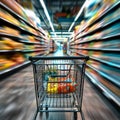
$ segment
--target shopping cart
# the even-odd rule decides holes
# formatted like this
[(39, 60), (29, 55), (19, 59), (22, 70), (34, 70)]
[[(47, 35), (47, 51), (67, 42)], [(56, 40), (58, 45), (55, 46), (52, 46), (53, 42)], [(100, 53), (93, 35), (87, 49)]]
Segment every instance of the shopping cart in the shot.
[(74, 119), (77, 120), (77, 112), (82, 113), (80, 114), (82, 119), (83, 120), (84, 120), (84, 116), (81, 108), (82, 108), (83, 89), (84, 85), (84, 78), (86, 62), (89, 58), (88, 56), (78, 56), (80, 57), (74, 56), (58, 56), (54, 57), (48, 56), (38, 56), (36, 57), (30, 57), (33, 67), (34, 79), (35, 91), (37, 107), (37, 111), (35, 116), (34, 118), (35, 120), (38, 113), (38, 112), (43, 113), (41, 112), (46, 112), (46, 113), (49, 118), (49, 112), (73, 112)]

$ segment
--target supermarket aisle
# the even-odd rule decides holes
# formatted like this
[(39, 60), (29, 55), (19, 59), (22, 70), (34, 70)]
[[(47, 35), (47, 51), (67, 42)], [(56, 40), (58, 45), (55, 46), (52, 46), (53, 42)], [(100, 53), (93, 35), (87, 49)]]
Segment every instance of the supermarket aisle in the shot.
[[(32, 70), (32, 66), (30, 64), (30, 66), (23, 69), (0, 82), (0, 120), (32, 120), (36, 107), (34, 91), (34, 87)], [(118, 120), (119, 117), (116, 116), (118, 116), (113, 107), (108, 103), (98, 94), (90, 83), (86, 80), (85, 81), (84, 93), (83, 102), (83, 110), (86, 120)], [(50, 113), (49, 116), (48, 120), (72, 120), (72, 114), (70, 113)], [(62, 51), (61, 50), (57, 50), (55, 54), (56, 55), (63, 55)], [(45, 114), (43, 114), (43, 119), (45, 119)], [(39, 115), (37, 119), (38, 120), (40, 120)], [(78, 120), (82, 120), (80, 118), (80, 116)]]
[(57, 56), (63, 56), (64, 54), (63, 53), (62, 46), (59, 46), (55, 53), (52, 55)]

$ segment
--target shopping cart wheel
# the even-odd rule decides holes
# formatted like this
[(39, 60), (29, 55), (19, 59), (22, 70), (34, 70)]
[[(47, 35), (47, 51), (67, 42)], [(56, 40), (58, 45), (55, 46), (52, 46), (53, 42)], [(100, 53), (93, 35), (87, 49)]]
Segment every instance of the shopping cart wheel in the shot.
[[(40, 112), (39, 114), (40, 118), (42, 117), (43, 113), (44, 112)], [(41, 104), (39, 109), (42, 110), (43, 110), (43, 106)]]
[(40, 119), (42, 119), (43, 113), (44, 112), (40, 112), (39, 115)]
[(48, 105), (45, 106), (46, 112), (48, 109)]
[(74, 120), (77, 120), (77, 112), (74, 112)]
[(48, 109), (48, 105), (46, 105), (45, 110), (46, 108), (46, 118), (50, 117), (49, 116), (49, 112), (47, 111)]
[(74, 106), (75, 105), (75, 101), (73, 101), (72, 105)]

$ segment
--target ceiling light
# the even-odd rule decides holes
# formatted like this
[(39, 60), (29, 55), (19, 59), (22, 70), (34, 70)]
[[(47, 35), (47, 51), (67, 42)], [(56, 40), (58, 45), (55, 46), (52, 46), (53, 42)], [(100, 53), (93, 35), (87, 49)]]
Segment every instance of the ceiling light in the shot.
[(77, 20), (81, 14), (85, 6), (86, 2), (86, 0), (83, 5), (79, 11), (77, 15), (74, 20), (74, 21), (78, 21)]
[[(71, 34), (74, 32), (55, 32), (57, 34), (68, 34), (66, 35)], [(54, 34), (54, 32), (50, 32), (52, 34)]]
[[(43, 0), (39, 0), (44, 10), (46, 16), (49, 22), (51, 28), (53, 32), (55, 32), (54, 28), (49, 15), (47, 9)], [(56, 34), (55, 33), (55, 35), (56, 35)]]
[(75, 23), (80, 16), (86, 4), (86, 2), (89, 0), (86, 0), (79, 11), (75, 18), (68, 31), (69, 32), (70, 32)]
[(75, 23), (76, 22), (73, 22), (70, 27), (68, 31), (69, 32), (70, 32)]

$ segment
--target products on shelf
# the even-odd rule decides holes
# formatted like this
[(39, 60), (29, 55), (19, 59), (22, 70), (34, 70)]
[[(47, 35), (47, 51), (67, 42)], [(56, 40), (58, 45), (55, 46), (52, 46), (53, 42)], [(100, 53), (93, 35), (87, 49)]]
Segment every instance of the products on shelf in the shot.
[(109, 14), (105, 16), (103, 20), (103, 24), (107, 24), (107, 23), (112, 21), (118, 18), (119, 18), (118, 13), (120, 13), (120, 9), (116, 9), (116, 10), (113, 11), (115, 12), (110, 12)]
[(3, 56), (0, 56), (0, 71), (7, 69), (13, 66), (14, 65), (16, 64), (11, 60), (10, 60)]
[(4, 10), (0, 8), (0, 17), (6, 20), (7, 20), (12, 23), (18, 26), (20, 25), (20, 22), (7, 12)]
[(113, 22), (115, 23), (107, 29), (103, 30), (102, 33), (103, 31), (103, 36), (110, 36), (114, 35), (119, 34), (120, 30), (120, 26), (119, 28), (120, 24), (120, 23), (116, 21), (117, 22)]
[(4, 34), (4, 33), (7, 34), (14, 35), (15, 36), (19, 36), (20, 35), (20, 31), (17, 30), (6, 26), (4, 26), (0, 28), (0, 32)]
[[(47, 33), (41, 28), (36, 26), (33, 21), (26, 13), (25, 9), (19, 4), (14, 0), (1, 0), (0, 3), (2, 6), (0, 9), (0, 17), (3, 24), (0, 25), (0, 35), (3, 35), (1, 36), (0, 37), (0, 53), (2, 54), (0, 57), (0, 70), (4, 70), (5, 71), (10, 68), (17, 65), (27, 61), (29, 56), (42, 55), (49, 51), (48, 50), (47, 47), (43, 47), (49, 42), (43, 42), (46, 41), (48, 38), (49, 37), (40, 33)], [(39, 36), (43, 38), (43, 41), (39, 40), (38, 40), (34, 37), (38, 37), (39, 39)], [(6, 37), (3, 37), (4, 36)], [(44, 45), (41, 45), (42, 44)]]
[(18, 42), (13, 41), (12, 39), (7, 38), (4, 38), (0, 39), (0, 50), (22, 50), (23, 48), (23, 44)]
[(25, 19), (27, 19), (27, 17), (25, 13), (23, 8), (14, 0), (1, 0), (2, 3), (6, 5), (6, 6), (12, 10), (17, 14), (21, 16)]
[(71, 52), (75, 55), (81, 55), (79, 54), (87, 55), (91, 58), (90, 59), (87, 63), (87, 70), (86, 74), (90, 79), (93, 83), (101, 88), (104, 88), (104, 92), (106, 96), (110, 95), (109, 97), (117, 104), (118, 104), (120, 93), (119, 87), (120, 85), (119, 83), (120, 79), (120, 53), (119, 55), (120, 47), (120, 39), (119, 41), (120, 27), (119, 16), (120, 10), (119, 6), (120, 2), (119, 0), (92, 0), (88, 1), (91, 2), (85, 9), (85, 23), (84, 27), (81, 31), (81, 26), (79, 30), (79, 35), (71, 41), (70, 42), (70, 46), (69, 48)]
[[(99, 74), (97, 74), (99, 73), (95, 71), (90, 68), (86, 68), (88, 69), (86, 71), (91, 74), (90, 75), (93, 79), (94, 77), (95, 83), (96, 81), (99, 85), (99, 81), (103, 86), (104, 84), (104, 87), (110, 90), (111, 91), (113, 91), (111, 92), (117, 96), (120, 96), (120, 92), (119, 88), (112, 84), (109, 80), (104, 78), (104, 77)], [(107, 94), (107, 93), (106, 92), (106, 94)]]
[(92, 17), (96, 14), (97, 15), (96, 12), (97, 14), (97, 10), (98, 12), (102, 5), (102, 0), (90, 0), (88, 1), (87, 2), (85, 8), (85, 18), (89, 19), (90, 18), (94, 19), (92, 20), (94, 21), (97, 16), (95, 17)]
[(17, 65), (24, 62), (25, 60), (24, 56), (22, 55), (24, 54), (18, 53), (14, 53), (10, 54), (5, 54), (0, 56), (0, 71), (8, 69), (15, 66), (16, 65)]
[(24, 55), (20, 53), (16, 53), (11, 56), (11, 61), (12, 59), (15, 63), (19, 64), (17, 63), (21, 63), (25, 61)]
[[(89, 21), (85, 22), (87, 23), (87, 26), (91, 24), (104, 14), (109, 8), (117, 2), (117, 0), (91, 0), (88, 2), (90, 3), (86, 5), (88, 6), (85, 7), (85, 18)], [(102, 22), (104, 22), (103, 20)]]

